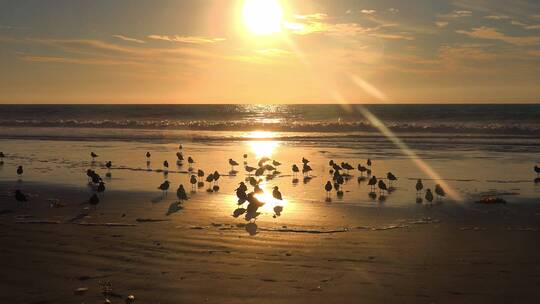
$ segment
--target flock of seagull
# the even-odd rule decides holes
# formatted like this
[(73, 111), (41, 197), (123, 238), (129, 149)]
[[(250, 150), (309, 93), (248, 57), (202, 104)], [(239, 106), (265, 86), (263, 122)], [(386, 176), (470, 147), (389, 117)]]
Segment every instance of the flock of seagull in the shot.
[[(327, 202), (331, 202), (331, 193), (334, 189), (338, 198), (344, 197), (343, 184), (353, 176), (349, 172), (356, 169), (359, 171), (358, 182), (366, 181), (370, 188), (369, 197), (377, 199), (377, 187), (379, 191), (379, 200), (384, 200), (386, 196), (395, 190), (394, 184), (399, 180), (391, 171), (386, 174), (387, 185), (383, 178), (378, 178), (372, 174), (372, 168), (373, 162), (368, 158), (365, 165), (359, 164), (356, 168), (347, 162), (338, 163), (333, 160), (329, 161), (329, 174), (333, 177), (324, 184)], [(266, 203), (262, 201), (257, 197), (264, 192), (260, 186), (264, 176), (268, 181), (281, 173), (278, 169), (283, 164), (264, 156), (257, 162), (258, 167), (249, 166), (247, 162), (248, 155), (244, 154), (244, 168), (247, 175), (246, 180), (254, 190), (248, 192), (248, 187), (244, 182), (240, 182), (239, 187), (235, 190), (239, 207), (248, 202), (247, 209), (239, 208), (241, 214), (245, 213), (247, 220), (254, 219), (260, 214), (256, 211)], [(208, 183), (207, 192), (216, 192), (220, 190), (218, 182), (221, 176), (217, 170), (205, 176), (205, 172), (199, 168), (195, 174), (193, 166), (196, 162), (190, 155), (187, 159), (189, 166), (188, 171), (191, 175), (189, 180), (192, 193), (205, 185), (204, 180)], [(86, 173), (89, 185), (96, 191), (87, 202), (91, 205), (97, 205), (100, 200), (98, 194), (106, 192), (105, 183), (101, 176), (93, 170), (88, 169)], [(303, 157), (301, 169), (294, 163), (291, 168), (294, 183), (298, 183), (297, 175), (301, 172), (305, 182), (311, 179), (310, 172), (313, 171), (309, 160)], [(424, 187), (422, 180), (418, 179), (415, 186), (417, 203), (422, 203), (424, 199), (431, 204), (435, 198), (431, 189), (426, 189), (423, 199), (422, 194)], [(188, 199), (187, 191), (181, 183), (177, 190), (178, 205)], [(436, 184), (434, 190), (438, 201), (447, 195), (441, 184)], [(183, 146), (179, 145), (177, 154), (177, 166), (182, 166), (185, 159), (182, 152)], [(28, 197), (20, 190), (15, 190), (15, 199), (20, 202), (28, 201)], [(276, 185), (271, 193), (275, 200), (282, 201), (284, 197)], [(166, 180), (158, 187), (166, 197), (170, 186), (170, 182)], [(238, 173), (235, 169), (241, 164), (230, 158), (228, 162), (231, 167), (230, 175)], [(106, 176), (111, 177), (112, 162), (108, 160), (105, 164), (107, 171)], [(274, 208), (274, 217), (281, 215), (283, 207), (278, 204)], [(165, 159), (163, 163), (163, 173), (166, 178), (168, 174), (169, 164)], [(149, 169), (151, 162), (151, 152), (146, 152), (146, 164)], [(16, 173), (20, 178), (24, 172), (23, 166), (18, 166)], [(0, 152), (0, 165), (4, 164), (5, 153)], [(91, 151), (92, 165), (99, 155)], [(540, 177), (540, 167), (534, 166), (535, 173)], [(234, 213), (235, 218), (241, 215)]]

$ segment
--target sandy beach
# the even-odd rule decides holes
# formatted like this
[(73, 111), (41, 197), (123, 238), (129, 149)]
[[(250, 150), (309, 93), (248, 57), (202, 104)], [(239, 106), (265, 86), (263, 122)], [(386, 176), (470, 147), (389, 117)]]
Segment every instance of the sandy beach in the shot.
[[(505, 169), (494, 166), (505, 155), (479, 151), (484, 157), (434, 159), (430, 163), (449, 162), (440, 169), (463, 199), (458, 202), (447, 198), (428, 204), (415, 202), (415, 178), (424, 178), (427, 186), (432, 184), (407, 158), (396, 158), (394, 148), (382, 149), (373, 160), (374, 175), (391, 170), (400, 177), (393, 192), (384, 201), (369, 199), (369, 186), (357, 180), (358, 171), (345, 183), (343, 199), (332, 194), (332, 202), (325, 201), (324, 182), (329, 179), (328, 158), (364, 163), (366, 151), (357, 154), (356, 149), (266, 141), (230, 143), (184, 143), (182, 153), (195, 156), (197, 168), (223, 171), (219, 192), (207, 193), (207, 185), (191, 191), (187, 166), (172, 167), (166, 177), (161, 170), (161, 159), (168, 158), (173, 165), (176, 144), (153, 145), (153, 164), (146, 168), (144, 155), (147, 144), (119, 142), (104, 143), (47, 141), (3, 141), (12, 152), (0, 170), (1, 258), (5, 262), (0, 280), (7, 291), (0, 296), (0, 302), (29, 303), (101, 303), (106, 297), (114, 303), (123, 303), (127, 295), (134, 295), (139, 303), (322, 303), (331, 300), (341, 303), (525, 303), (538, 298), (536, 287), (540, 281), (540, 265), (537, 261), (540, 208), (536, 203), (538, 185), (516, 170), (503, 174)], [(233, 217), (237, 205), (234, 190), (247, 176), (242, 169), (229, 175), (228, 156), (241, 160), (243, 152), (249, 153), (249, 164), (266, 154), (283, 162), (282, 172), (264, 183), (265, 193), (278, 184), (284, 196), (282, 216), (273, 217), (272, 201), (262, 208), (256, 221), (246, 221), (243, 215)], [(107, 188), (96, 207), (86, 204), (95, 189), (87, 185), (86, 168), (93, 168), (104, 176)], [(309, 158), (315, 169), (310, 180), (295, 182), (289, 168), (302, 156)], [(491, 191), (506, 199), (508, 204), (488, 205), (473, 203), (480, 193)], [(474, 162), (493, 169), (500, 178), (494, 181), (478, 171), (460, 172), (458, 165), (469, 166)], [(189, 199), (169, 213), (169, 207), (177, 202), (176, 189), (181, 182), (188, 191)], [(30, 199), (25, 203), (15, 202), (13, 189), (22, 189)], [(166, 197), (156, 188), (165, 178), (172, 183)], [(99, 150), (101, 159), (92, 164), (86, 156), (89, 150)], [(28, 172), (17, 179), (14, 171), (18, 163), (24, 164)], [(508, 154), (507, 165), (516, 168), (515, 154)], [(108, 171), (104, 166), (104, 159), (112, 159), (114, 166)], [(61, 145), (70, 149), (58, 156)]]

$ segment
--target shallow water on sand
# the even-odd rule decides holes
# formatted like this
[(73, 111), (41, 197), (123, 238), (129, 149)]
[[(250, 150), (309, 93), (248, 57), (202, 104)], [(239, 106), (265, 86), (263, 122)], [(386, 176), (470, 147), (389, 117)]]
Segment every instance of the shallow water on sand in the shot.
[[(436, 183), (444, 183), (457, 194), (454, 200), (446, 197), (442, 202), (461, 204), (476, 200), (484, 192), (502, 196), (509, 202), (531, 201), (540, 197), (540, 184), (534, 182), (536, 176), (532, 170), (536, 154), (527, 152), (474, 150), (467, 146), (444, 147), (440, 149), (435, 145), (427, 149), (416, 149), (417, 156), (404, 155), (401, 150), (391, 145), (364, 147), (360, 145), (341, 147), (326, 143), (264, 140), (222, 141), (182, 142), (184, 158), (191, 156), (195, 159), (194, 170), (202, 169), (207, 175), (217, 169), (221, 175), (219, 193), (207, 193), (208, 184), (197, 188), (195, 195), (222, 200), (234, 206), (236, 200), (234, 190), (240, 181), (244, 181), (247, 175), (243, 168), (243, 153), (249, 154), (246, 163), (256, 167), (259, 159), (265, 155), (282, 163), (277, 174), (263, 183), (269, 204), (265, 207), (268, 212), (275, 201), (270, 198), (272, 186), (278, 186), (284, 197), (285, 212), (299, 203), (325, 202), (326, 194), (323, 186), (331, 178), (328, 162), (332, 159), (339, 163), (348, 161), (355, 167), (359, 164), (366, 165), (366, 159), (371, 157), (373, 175), (385, 178), (388, 171), (394, 173), (399, 179), (393, 185), (395, 189), (382, 200), (378, 197), (370, 199), (367, 180), (359, 180), (360, 173), (353, 169), (343, 188), (344, 195), (341, 199), (332, 191), (330, 203), (380, 207), (404, 207), (416, 205), (416, 191), (414, 187), (417, 179), (423, 179), (425, 188), (433, 188)], [(166, 179), (172, 183), (169, 195), (174, 196), (179, 183), (190, 191), (188, 164), (177, 166), (175, 154), (178, 150), (178, 144), (110, 141), (102, 142), (27, 140), (0, 140), (0, 146), (7, 155), (0, 169), (0, 181), (10, 182), (17, 181), (16, 187), (24, 190), (29, 183), (46, 183), (80, 188), (89, 194), (93, 191), (87, 186), (86, 169), (93, 169), (103, 177), (110, 174), (105, 180), (108, 190), (155, 192), (159, 196), (158, 186)], [(302, 157), (308, 158), (313, 169), (309, 179), (303, 179), (301, 172), (296, 179), (292, 176), (291, 164), (300, 165)], [(429, 168), (443, 180), (436, 180), (418, 166), (419, 159)], [(229, 158), (236, 159), (240, 164), (233, 173), (228, 163)], [(24, 165), (25, 174), (19, 178), (15, 172), (18, 165)], [(168, 176), (162, 172), (165, 159), (170, 165)], [(145, 154), (148, 150), (152, 153), (151, 162), (147, 167)], [(95, 151), (100, 156), (92, 163), (89, 153)], [(113, 166), (110, 171), (104, 167), (105, 161), (112, 161)]]

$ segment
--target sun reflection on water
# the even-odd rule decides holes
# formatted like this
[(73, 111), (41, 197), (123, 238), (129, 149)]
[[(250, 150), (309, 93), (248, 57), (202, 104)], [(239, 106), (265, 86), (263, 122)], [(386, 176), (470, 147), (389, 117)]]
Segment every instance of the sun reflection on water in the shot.
[(254, 131), (246, 134), (245, 138), (258, 139), (256, 140), (251, 140), (246, 143), (250, 146), (252, 152), (257, 159), (264, 157), (271, 157), (279, 146), (280, 144), (279, 142), (274, 140), (269, 140), (276, 137), (276, 135), (274, 132), (266, 131)]

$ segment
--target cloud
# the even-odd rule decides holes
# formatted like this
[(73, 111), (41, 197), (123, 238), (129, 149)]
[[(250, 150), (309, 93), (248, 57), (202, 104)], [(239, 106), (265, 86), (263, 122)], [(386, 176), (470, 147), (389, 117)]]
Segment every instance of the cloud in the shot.
[(388, 10), (391, 14), (395, 14), (399, 13), (399, 9), (395, 8), (389, 8)]
[(108, 59), (84, 58), (54, 57), (56, 56), (41, 56), (23, 55), (19, 57), (25, 61), (33, 62), (52, 63), (64, 63), (68, 64), (89, 65), (102, 65), (106, 66), (115, 65), (139, 65), (139, 63), (131, 61)]
[(128, 36), (118, 35), (113, 35), (113, 37), (117, 38), (124, 41), (133, 42), (142, 44), (146, 43), (145, 41), (134, 38), (126, 37)]
[(375, 15), (377, 12), (376, 10), (372, 9), (362, 9), (360, 12), (363, 14), (371, 15)]
[(535, 45), (540, 44), (540, 36), (509, 36), (505, 34), (500, 32), (494, 28), (482, 26), (483, 27), (474, 28), (470, 31), (460, 30), (456, 32), (460, 34), (466, 35), (473, 38), (481, 39), (502, 41), (511, 44), (520, 46)]
[(449, 22), (445, 21), (438, 21), (434, 23), (438, 26), (437, 27), (443, 28), (447, 26), (448, 26)]
[(294, 18), (301, 20), (323, 20), (328, 18), (328, 15), (325, 13), (315, 13), (311, 14), (301, 15), (298, 14), (294, 15)]
[(198, 36), (180, 36), (176, 35), (172, 36), (166, 35), (149, 35), (148, 38), (156, 40), (160, 40), (172, 42), (186, 43), (195, 44), (208, 44), (220, 42), (227, 40), (224, 38), (214, 38)]
[(510, 19), (510, 17), (505, 15), (487, 15), (489, 16), (485, 16), (482, 18), (493, 20), (505, 20)]
[(471, 17), (472, 15), (472, 11), (466, 10), (454, 10), (454, 11), (447, 14), (441, 14), (437, 15), (437, 17), (445, 19), (454, 19), (458, 18)]

